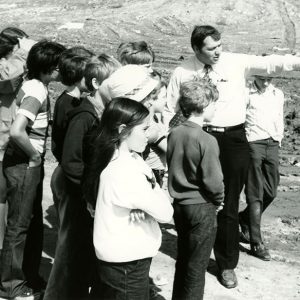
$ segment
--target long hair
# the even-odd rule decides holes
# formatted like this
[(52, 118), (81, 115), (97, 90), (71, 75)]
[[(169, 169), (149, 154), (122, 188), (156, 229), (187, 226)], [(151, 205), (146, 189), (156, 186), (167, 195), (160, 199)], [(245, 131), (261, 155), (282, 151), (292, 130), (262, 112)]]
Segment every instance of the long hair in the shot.
[(20, 28), (14, 27), (7, 27), (1, 31), (0, 35), (5, 37), (11, 40), (11, 42), (15, 45), (19, 43), (19, 40), (17, 39), (27, 38), (29, 37), (27, 33), (26, 33), (22, 30)]
[(18, 38), (22, 38), (24, 37), (28, 38), (28, 36), (25, 32), (18, 28), (14, 27), (8, 27), (6, 28), (0, 32), (0, 58), (6, 57), (7, 55), (13, 51), (15, 44), (16, 46), (19, 42)]
[[(95, 208), (100, 176), (102, 172), (107, 166), (111, 160), (115, 152), (119, 147), (121, 143), (131, 132), (134, 127), (142, 123), (144, 119), (148, 116), (149, 112), (143, 104), (133, 100), (125, 98), (115, 98), (107, 105), (104, 111), (98, 128), (97, 128), (87, 136), (87, 140), (85, 143), (84, 157), (85, 165), (82, 181), (82, 194), (84, 199)], [(120, 133), (119, 128), (123, 124), (127, 126)]]

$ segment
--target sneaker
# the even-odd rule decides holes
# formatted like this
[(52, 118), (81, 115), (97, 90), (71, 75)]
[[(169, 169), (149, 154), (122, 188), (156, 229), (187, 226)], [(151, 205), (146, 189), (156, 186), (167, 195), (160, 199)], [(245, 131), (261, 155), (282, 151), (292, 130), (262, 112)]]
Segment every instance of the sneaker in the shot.
[(271, 260), (271, 256), (268, 250), (263, 243), (259, 243), (257, 244), (251, 244), (251, 247), (250, 254), (260, 259), (265, 261), (269, 261)]

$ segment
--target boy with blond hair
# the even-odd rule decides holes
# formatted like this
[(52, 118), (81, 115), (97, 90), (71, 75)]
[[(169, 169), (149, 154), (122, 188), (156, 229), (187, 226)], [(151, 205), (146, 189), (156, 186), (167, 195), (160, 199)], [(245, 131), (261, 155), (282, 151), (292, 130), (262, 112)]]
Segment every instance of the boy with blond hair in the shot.
[(203, 299), (205, 280), (205, 272), (208, 265), (210, 254), (215, 240), (217, 225), (216, 214), (222, 207), (224, 193), (223, 176), (219, 159), (219, 149), (216, 139), (202, 129), (203, 123), (210, 120), (213, 116), (215, 108), (214, 103), (219, 95), (214, 85), (203, 79), (195, 80), (181, 84), (179, 103), (181, 109), (187, 120), (182, 124), (171, 130), (168, 139), (167, 159), (169, 176), (168, 181), (168, 187), (170, 194), (174, 199), (174, 219), (178, 237), (177, 243), (178, 249), (172, 299)]

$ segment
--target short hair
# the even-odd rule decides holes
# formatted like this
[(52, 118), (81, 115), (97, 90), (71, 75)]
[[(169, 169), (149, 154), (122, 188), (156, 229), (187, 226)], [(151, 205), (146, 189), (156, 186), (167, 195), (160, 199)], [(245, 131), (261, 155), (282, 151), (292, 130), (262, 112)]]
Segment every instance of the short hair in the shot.
[(0, 58), (6, 57), (9, 53), (13, 51), (15, 44), (13, 44), (11, 40), (6, 37), (4, 37), (0, 35)]
[(215, 102), (218, 98), (219, 94), (217, 89), (215, 85), (205, 79), (198, 79), (198, 78), (191, 81), (185, 82), (181, 84), (180, 88), (179, 105), (182, 111), (183, 115), (187, 118), (193, 113), (197, 113), (199, 114), (203, 113), (204, 108), (206, 108), (210, 103)]
[(67, 86), (71, 86), (81, 81), (84, 76), (84, 72), (88, 59), (84, 57), (70, 54), (68, 55), (64, 55), (60, 57), (58, 66), (59, 68), (60, 78), (62, 83)]
[(102, 53), (97, 58), (97, 62), (92, 62), (88, 63), (86, 67), (84, 72), (85, 82), (86, 86), (89, 91), (93, 91), (94, 89), (92, 84), (92, 80), (94, 77), (98, 81), (99, 85), (107, 78), (116, 70), (121, 67), (121, 63), (113, 57), (109, 55)]
[(157, 95), (158, 97), (158, 94), (162, 88), (163, 87), (167, 87), (167, 86), (166, 82), (162, 79), (162, 77), (161, 73), (156, 70), (152, 70), (152, 72), (148, 74), (153, 78), (157, 80), (157, 86), (140, 102), (147, 106), (147, 103), (152, 100), (154, 101), (158, 100)]
[(221, 35), (219, 31), (215, 28), (213, 26), (207, 25), (200, 25), (202, 26), (196, 25), (194, 28), (194, 29), (191, 36), (191, 44), (193, 51), (196, 46), (199, 50), (201, 50), (204, 44), (204, 39), (205, 41), (206, 37), (211, 36), (215, 41), (219, 41), (221, 39)]
[(69, 48), (64, 51), (63, 55), (74, 55), (87, 58), (91, 58), (96, 55), (91, 51), (82, 46), (76, 46)]
[(149, 64), (153, 63), (155, 59), (155, 55), (151, 47), (144, 41), (140, 41), (136, 42), (131, 42), (121, 43), (118, 48), (117, 53), (118, 60), (120, 61), (122, 65), (131, 64), (139, 64), (137, 65), (145, 64)]
[(59, 59), (61, 54), (65, 49), (65, 47), (59, 43), (45, 40), (43, 40), (33, 45), (28, 54), (27, 61), (27, 65), (28, 73), (27, 75), (29, 79), (40, 79), (41, 74), (48, 74), (52, 72), (58, 65)]
[(1, 31), (0, 36), (0, 58), (6, 57), (10, 52), (12, 52), (14, 48), (19, 42), (18, 38), (28, 37), (28, 36), (25, 32), (18, 28), (14, 27), (8, 27)]

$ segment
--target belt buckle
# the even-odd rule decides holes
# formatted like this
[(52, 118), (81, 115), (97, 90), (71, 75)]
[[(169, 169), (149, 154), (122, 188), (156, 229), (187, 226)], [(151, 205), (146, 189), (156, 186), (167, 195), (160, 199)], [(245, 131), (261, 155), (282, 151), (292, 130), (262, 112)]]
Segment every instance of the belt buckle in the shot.
[(225, 128), (224, 127), (220, 127), (212, 126), (209, 125), (202, 128), (207, 132), (211, 133), (212, 132), (223, 132), (221, 133), (225, 132)]
[(225, 128), (221, 127), (220, 128), (216, 127), (215, 126), (215, 131), (218, 132), (225, 132)]

